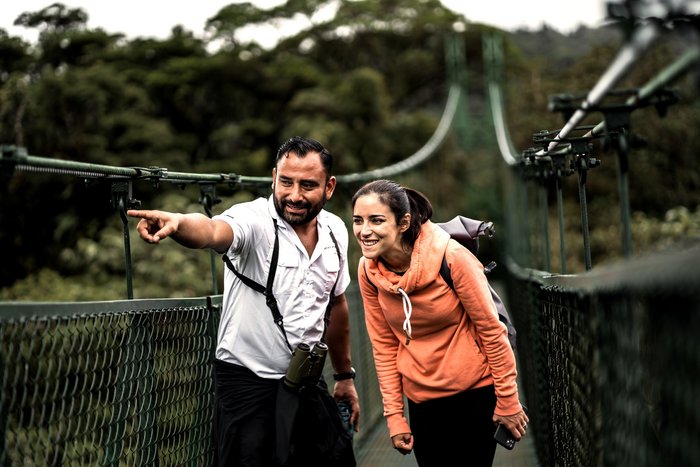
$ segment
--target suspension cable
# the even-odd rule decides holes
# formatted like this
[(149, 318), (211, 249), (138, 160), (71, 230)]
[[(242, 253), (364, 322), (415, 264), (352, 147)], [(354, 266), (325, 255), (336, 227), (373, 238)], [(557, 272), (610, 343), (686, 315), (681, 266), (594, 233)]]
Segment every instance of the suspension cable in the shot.
[[(153, 167), (134, 167), (128, 168), (48, 158), (28, 155), (24, 148), (13, 146), (0, 146), (1, 159), (4, 165), (11, 165), (15, 170), (54, 173), (90, 178), (117, 178), (148, 179), (155, 182), (164, 181), (183, 184), (188, 183), (224, 183), (237, 187), (264, 185), (271, 183), (271, 177), (245, 176), (231, 173), (207, 174), (180, 172), (170, 172), (167, 168)], [(459, 85), (453, 84), (450, 88), (446, 105), (437, 128), (426, 144), (402, 161), (382, 168), (337, 176), (337, 180), (342, 183), (360, 182), (378, 178), (387, 178), (414, 168), (436, 153), (446, 137), (454, 119), (462, 91)]]
[(409, 170), (417, 166), (426, 160), (434, 154), (443, 142), (453, 122), (456, 112), (461, 93), (461, 87), (454, 83), (450, 88), (446, 105), (440, 121), (435, 131), (426, 144), (413, 154), (400, 162), (381, 168), (368, 171), (341, 175), (336, 177), (338, 181), (343, 183), (360, 182), (382, 178), (389, 178), (395, 175)]

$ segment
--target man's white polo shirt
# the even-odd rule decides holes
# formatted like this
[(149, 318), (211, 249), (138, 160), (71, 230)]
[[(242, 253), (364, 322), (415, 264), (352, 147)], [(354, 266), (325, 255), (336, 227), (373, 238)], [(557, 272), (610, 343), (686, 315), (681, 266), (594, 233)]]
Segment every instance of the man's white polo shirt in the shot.
[[(332, 288), (340, 273), (334, 295), (343, 294), (350, 281), (347, 260), (348, 234), (344, 222), (337, 216), (324, 210), (317, 215), (318, 244), (310, 257), (292, 227), (278, 215), (271, 197), (235, 205), (213, 218), (229, 223), (233, 231), (234, 239), (227, 253), (235, 268), (241, 273), (265, 286), (267, 282), (275, 234), (272, 218), (277, 219), (279, 240), (279, 259), (273, 288), (290, 345), (294, 348), (303, 341), (311, 346), (320, 340), (323, 329), (323, 318)], [(244, 366), (263, 378), (281, 378), (286, 371), (291, 355), (280, 329), (273, 321), (272, 313), (265, 303), (265, 297), (242, 283), (228, 268), (224, 268), (225, 288), (221, 320), (218, 331), (218, 342), (215, 355), (217, 359)], [(340, 262), (328, 229), (333, 231), (340, 250)]]

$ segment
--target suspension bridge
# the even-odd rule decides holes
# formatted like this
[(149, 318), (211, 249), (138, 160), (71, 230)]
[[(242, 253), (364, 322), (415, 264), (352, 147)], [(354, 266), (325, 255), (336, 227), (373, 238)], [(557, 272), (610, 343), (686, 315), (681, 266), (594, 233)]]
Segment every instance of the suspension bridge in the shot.
[[(684, 9), (693, 2), (670, 5), (650, 19), (640, 11), (629, 10), (627, 40), (594, 87), (584, 96), (559, 95), (551, 99), (549, 108), (569, 117), (561, 129), (534, 134), (534, 147), (517, 151), (508, 133), (502, 77), (503, 50), (498, 35), (485, 37), (483, 51), (487, 72), (486, 90), (495, 140), (506, 172), (504, 190), (506, 279), (502, 286), (519, 335), (517, 352), (521, 393), (529, 408), (531, 434), (509, 454), (499, 448), (495, 465), (640, 466), (700, 464), (700, 413), (694, 400), (700, 388), (700, 344), (697, 338), (700, 327), (700, 244), (691, 243), (653, 255), (633, 255), (629, 189), (629, 116), (648, 107), (672, 106), (676, 98), (668, 86), (699, 67), (700, 44), (690, 43), (649, 81), (624, 94), (621, 103), (606, 104), (608, 97), (620, 95), (616, 87), (659, 36), (673, 33), (679, 23), (697, 27), (697, 16)], [(222, 184), (236, 190), (269, 185), (271, 179), (234, 174), (203, 174), (174, 172), (158, 167), (113, 167), (29, 155), (21, 146), (1, 146), (2, 174), (57, 172), (80, 179), (105, 181), (111, 187), (111, 204), (122, 220), (125, 270), (125, 301), (67, 303), (0, 302), (0, 465), (211, 465), (212, 356), (221, 303), (214, 255), (211, 261), (212, 295), (194, 298), (134, 299), (128, 210), (134, 203), (132, 185), (140, 181), (198, 186), (203, 210), (211, 217), (216, 199), (216, 187)], [(360, 294), (354, 284), (347, 292), (351, 318), (352, 350), (363, 414), (363, 429), (354, 439), (360, 466), (416, 465), (412, 456), (403, 457), (389, 448), (370, 345), (366, 336)], [(592, 143), (602, 139), (616, 154), (622, 261), (600, 266), (593, 265), (586, 189), (590, 174), (602, 157)], [(440, 124), (423, 147), (399, 163), (379, 169), (337, 176), (339, 184), (393, 177), (416, 169), (435, 153), (452, 131), (466, 87), (456, 79), (450, 86)], [(566, 177), (575, 177), (584, 272), (568, 273), (564, 205)], [(598, 125), (581, 127), (582, 120), (593, 113), (604, 115)], [(446, 53), (448, 60), (459, 61), (459, 45), (452, 41)], [(549, 238), (552, 211), (559, 230), (559, 239)], [(558, 265), (552, 265), (551, 250), (558, 250)]]

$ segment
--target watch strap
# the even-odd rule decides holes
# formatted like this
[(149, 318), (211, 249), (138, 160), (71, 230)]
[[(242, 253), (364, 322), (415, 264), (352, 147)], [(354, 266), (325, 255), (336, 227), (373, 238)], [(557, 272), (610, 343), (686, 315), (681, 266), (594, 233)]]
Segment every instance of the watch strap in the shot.
[(356, 372), (354, 368), (351, 368), (351, 371), (347, 372), (333, 374), (333, 379), (336, 381), (340, 381), (348, 379), (355, 379), (356, 375)]

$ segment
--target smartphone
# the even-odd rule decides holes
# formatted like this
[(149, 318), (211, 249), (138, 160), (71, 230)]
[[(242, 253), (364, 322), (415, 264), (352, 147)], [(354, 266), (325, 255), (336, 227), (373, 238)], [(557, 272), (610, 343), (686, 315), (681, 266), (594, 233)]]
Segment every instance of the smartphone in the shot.
[(350, 421), (352, 413), (351, 407), (349, 402), (345, 400), (342, 400), (337, 403), (338, 407), (344, 427), (352, 439), (354, 433), (354, 429)]
[(507, 449), (512, 450), (516, 442), (516, 441), (511, 432), (503, 425), (499, 423), (494, 434), (494, 440)]

